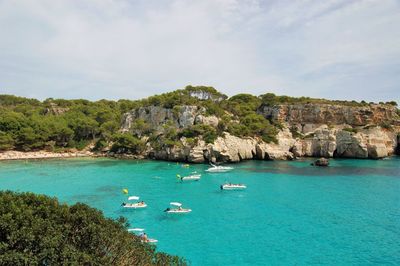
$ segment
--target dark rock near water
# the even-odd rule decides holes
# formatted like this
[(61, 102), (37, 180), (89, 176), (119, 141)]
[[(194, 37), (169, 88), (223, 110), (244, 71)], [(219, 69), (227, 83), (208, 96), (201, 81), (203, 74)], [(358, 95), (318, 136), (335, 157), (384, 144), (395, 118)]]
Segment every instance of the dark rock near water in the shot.
[(313, 163), (310, 165), (319, 166), (329, 166), (329, 160), (325, 158), (320, 158), (318, 159)]

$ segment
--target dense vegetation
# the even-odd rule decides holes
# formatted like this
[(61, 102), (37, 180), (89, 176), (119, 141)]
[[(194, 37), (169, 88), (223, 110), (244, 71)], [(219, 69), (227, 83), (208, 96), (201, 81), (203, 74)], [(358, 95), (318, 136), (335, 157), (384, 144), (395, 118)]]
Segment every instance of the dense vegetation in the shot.
[[(129, 100), (110, 101), (106, 100), (95, 101), (81, 100), (47, 99), (43, 101), (8, 95), (0, 95), (0, 151), (12, 149), (26, 151), (44, 149), (52, 151), (67, 149), (83, 149), (92, 143), (95, 149), (100, 150), (110, 146), (111, 151), (122, 153), (140, 153), (146, 147), (143, 137), (147, 136), (153, 148), (171, 147), (181, 145), (180, 138), (186, 137), (188, 143), (195, 143), (200, 137), (210, 144), (225, 131), (237, 136), (257, 136), (268, 142), (276, 142), (276, 134), (281, 125), (276, 121), (271, 121), (256, 112), (261, 106), (288, 103), (326, 103), (359, 106), (368, 105), (365, 101), (360, 102), (334, 101), (304, 97), (299, 98), (284, 96), (277, 96), (271, 93), (264, 94), (258, 97), (248, 94), (239, 94), (230, 98), (211, 87), (197, 86), (188, 86), (184, 89), (153, 96), (145, 99), (133, 101)], [(147, 122), (139, 119), (133, 122), (131, 133), (119, 133), (121, 119), (123, 114), (133, 109), (148, 106), (160, 106), (166, 108), (170, 108), (175, 112), (183, 105), (190, 105), (204, 108), (206, 115), (214, 115), (220, 119), (217, 128), (206, 125), (194, 125), (179, 131), (170, 121), (165, 123), (163, 132), (156, 132), (149, 126)], [(397, 102), (389, 102), (385, 104), (397, 106)]]
[(0, 193), (0, 265), (7, 265), (185, 265), (185, 261), (181, 258), (163, 253), (156, 252), (154, 246), (141, 242), (140, 238), (127, 232), (125, 219), (121, 217), (117, 220), (105, 218), (100, 211), (80, 203), (70, 206), (62, 204), (55, 199), (42, 195), (37, 195), (30, 193), (16, 193), (8, 191)]
[[(356, 102), (358, 101), (331, 100), (318, 98), (302, 97), (279, 96), (272, 93), (267, 93), (259, 96), (264, 104), (270, 106), (278, 104), (333, 104), (349, 106), (367, 106), (371, 104), (376, 104), (372, 102), (367, 103), (366, 101)], [(393, 101), (385, 102), (379, 102), (379, 104), (384, 105), (388, 105), (397, 106), (397, 102)]]

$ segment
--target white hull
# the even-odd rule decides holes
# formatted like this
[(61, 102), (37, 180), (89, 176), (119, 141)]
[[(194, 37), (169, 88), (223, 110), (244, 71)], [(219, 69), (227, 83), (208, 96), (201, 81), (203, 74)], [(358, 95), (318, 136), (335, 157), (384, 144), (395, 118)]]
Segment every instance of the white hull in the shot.
[(248, 188), (244, 185), (221, 185), (221, 189), (224, 190), (242, 190)]
[(137, 209), (146, 208), (147, 206), (147, 204), (129, 204), (129, 203), (123, 206), (125, 208), (130, 208)]
[(165, 212), (168, 213), (172, 213), (181, 214), (188, 213), (192, 211), (191, 209), (181, 209), (183, 210), (175, 209), (171, 209)]
[(231, 167), (217, 166), (213, 166), (215, 167), (212, 167), (206, 170), (206, 172), (226, 172), (234, 169)]
[(186, 176), (181, 178), (182, 181), (196, 181), (200, 180), (201, 176), (202, 175), (193, 175), (189, 176)]
[(159, 241), (156, 239), (149, 239), (145, 240), (142, 240), (142, 243), (156, 243)]

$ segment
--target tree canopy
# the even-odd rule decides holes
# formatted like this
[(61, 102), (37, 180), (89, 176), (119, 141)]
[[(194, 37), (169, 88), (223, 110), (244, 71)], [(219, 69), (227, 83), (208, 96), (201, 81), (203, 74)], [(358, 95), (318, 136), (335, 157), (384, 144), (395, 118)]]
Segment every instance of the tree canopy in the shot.
[(102, 212), (81, 203), (70, 206), (60, 203), (57, 199), (42, 195), (36, 195), (32, 193), (17, 193), (9, 191), (0, 191), (0, 265), (186, 265), (184, 259), (155, 251), (155, 247), (141, 241), (138, 237), (126, 231), (127, 224), (125, 219), (121, 217), (116, 221), (103, 216)]

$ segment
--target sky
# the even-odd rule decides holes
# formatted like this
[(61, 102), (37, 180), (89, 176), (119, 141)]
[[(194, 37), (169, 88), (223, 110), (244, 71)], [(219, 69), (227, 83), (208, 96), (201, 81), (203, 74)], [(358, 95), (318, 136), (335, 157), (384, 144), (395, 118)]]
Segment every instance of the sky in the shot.
[(230, 96), (239, 93), (250, 93), (256, 95), (271, 92), (279, 95), (302, 96), (347, 100), (385, 101), (394, 100), (400, 102), (400, 0), (275, 0), (85, 0), (0, 0), (0, 94), (10, 94), (41, 99), (51, 98), (120, 99), (137, 99), (182, 88), (189, 84), (212, 86)]

